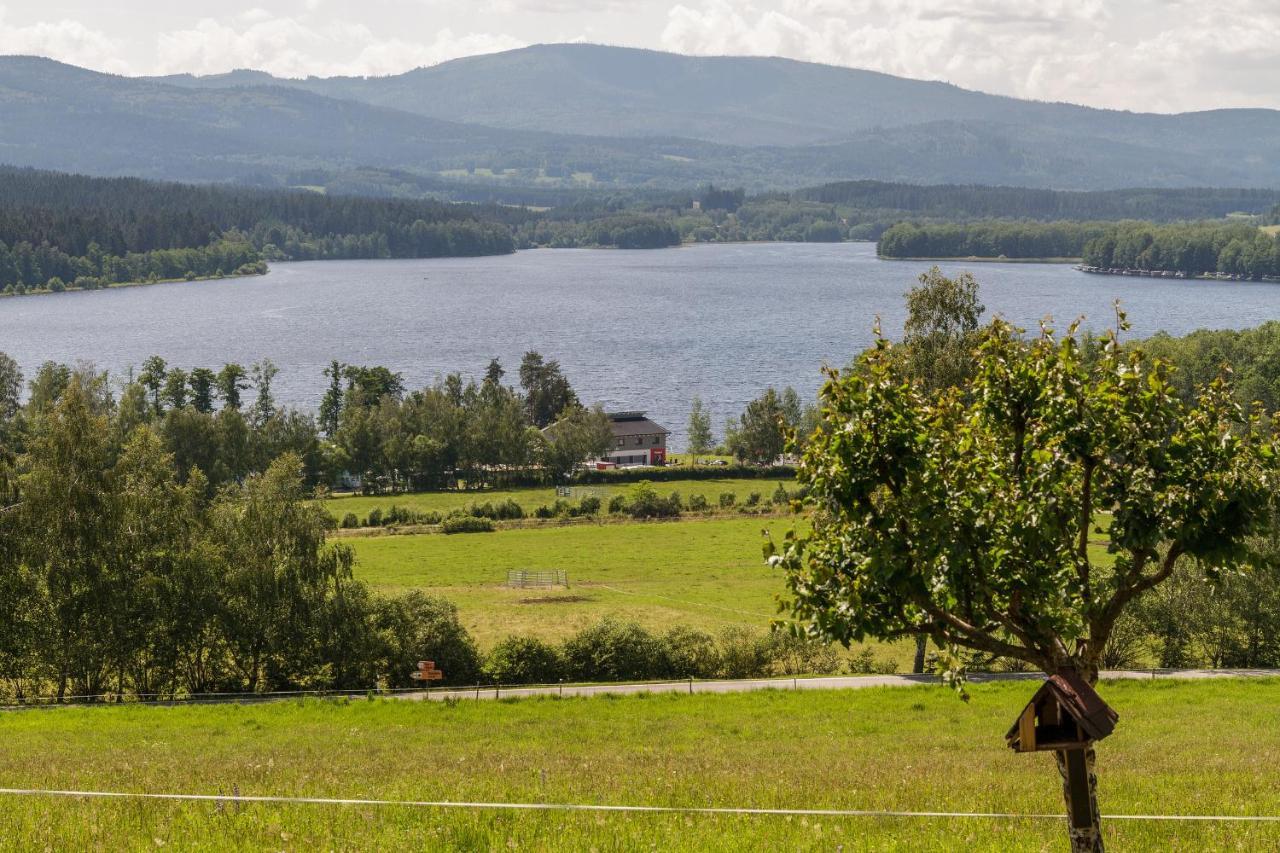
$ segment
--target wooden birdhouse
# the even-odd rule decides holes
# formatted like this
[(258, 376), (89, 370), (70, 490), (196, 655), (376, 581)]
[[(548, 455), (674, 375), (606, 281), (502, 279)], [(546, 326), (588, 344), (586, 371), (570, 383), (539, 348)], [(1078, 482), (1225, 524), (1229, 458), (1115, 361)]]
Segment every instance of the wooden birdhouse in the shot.
[(1119, 716), (1074, 669), (1062, 669), (1045, 681), (1023, 710), (1005, 737), (1011, 749), (1019, 752), (1052, 751), (1081, 749), (1112, 734)]

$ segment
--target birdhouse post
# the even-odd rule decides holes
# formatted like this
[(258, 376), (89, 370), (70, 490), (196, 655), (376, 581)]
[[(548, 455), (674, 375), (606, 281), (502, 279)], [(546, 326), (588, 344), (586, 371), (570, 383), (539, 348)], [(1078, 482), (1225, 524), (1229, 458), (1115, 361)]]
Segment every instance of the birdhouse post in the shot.
[(1007, 744), (1017, 752), (1054, 751), (1062, 778), (1073, 853), (1101, 853), (1103, 846), (1097, 802), (1093, 744), (1106, 737), (1114, 730), (1119, 717), (1076, 670), (1064, 668), (1048, 678), (1021, 712), (1006, 736)]

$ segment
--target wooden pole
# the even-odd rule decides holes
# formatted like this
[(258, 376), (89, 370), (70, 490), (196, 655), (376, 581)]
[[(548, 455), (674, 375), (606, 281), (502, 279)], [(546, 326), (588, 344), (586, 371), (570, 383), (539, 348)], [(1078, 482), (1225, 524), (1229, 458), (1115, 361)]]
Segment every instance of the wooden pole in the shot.
[(1096, 777), (1093, 771), (1094, 758), (1092, 746), (1056, 751), (1056, 759), (1063, 778), (1063, 791), (1068, 814), (1069, 832), (1072, 853), (1104, 853), (1096, 793)]

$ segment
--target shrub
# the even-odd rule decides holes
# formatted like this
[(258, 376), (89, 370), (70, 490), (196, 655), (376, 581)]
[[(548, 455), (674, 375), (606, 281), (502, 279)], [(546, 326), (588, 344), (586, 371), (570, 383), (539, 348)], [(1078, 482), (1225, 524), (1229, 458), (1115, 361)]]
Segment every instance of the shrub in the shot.
[(710, 634), (683, 626), (678, 626), (669, 630), (663, 638), (670, 671), (672, 675), (677, 677), (714, 678), (720, 669), (721, 657), (714, 638)]
[(724, 678), (748, 678), (759, 677), (767, 674), (770, 661), (770, 654), (768, 638), (748, 629), (736, 626), (728, 626), (720, 632), (719, 640), (721, 660), (718, 674)]
[(492, 520), (517, 520), (526, 517), (523, 508), (512, 499), (509, 498), (496, 504), (489, 502), (468, 507), (464, 514), (479, 517), (488, 518)]
[(761, 502), (761, 494), (758, 492), (751, 492), (746, 498), (744, 503), (746, 507), (755, 507)]
[(378, 665), (388, 687), (419, 686), (410, 676), (420, 659), (432, 660), (444, 674), (443, 682), (449, 684), (475, 683), (481, 672), (480, 656), (473, 640), (458, 619), (456, 606), (442, 598), (428, 596), (420, 591), (414, 591), (392, 598), (374, 598), (372, 619), (378, 644)]
[(772, 495), (771, 502), (776, 506), (786, 506), (790, 501), (790, 496), (784, 484), (779, 483)]
[(382, 510), (376, 506), (369, 513), (366, 520), (366, 526), (373, 527), (377, 527), (382, 526), (383, 521), (382, 516)]
[(708, 510), (709, 506), (708, 499), (703, 495), (700, 494), (696, 495), (691, 495), (688, 502), (688, 508), (690, 511), (701, 512)]
[(593, 681), (611, 681), (649, 679), (667, 677), (670, 673), (665, 644), (637, 624), (606, 618), (574, 635), (565, 643), (563, 652), (567, 677), (574, 680)]
[(618, 494), (611, 498), (608, 505), (608, 510), (609, 514), (619, 515), (627, 513), (627, 501), (624, 495)]
[(820, 675), (837, 673), (840, 669), (842, 661), (836, 646), (830, 643), (807, 637), (798, 637), (782, 631), (774, 631), (769, 635), (768, 652), (771, 663), (770, 667), (774, 674), (785, 675), (816, 674)]
[(540, 519), (548, 519), (554, 517), (554, 509), (545, 505), (542, 505), (537, 508), (534, 513), (534, 517)]
[(487, 678), (497, 683), (512, 684), (551, 683), (563, 677), (563, 660), (558, 649), (536, 638), (510, 636), (500, 642), (490, 651), (484, 666), (484, 672)]
[(719, 507), (723, 509), (734, 507), (736, 500), (736, 495), (731, 492), (720, 493), (719, 500)]
[(342, 517), (340, 525), (342, 528), (347, 529), (358, 528), (360, 525), (360, 521), (354, 512), (348, 512)]
[(442, 531), (447, 534), (486, 532), (491, 532), (495, 529), (493, 523), (490, 519), (471, 516), (459, 516), (446, 519), (442, 525)]
[(601, 498), (594, 496), (588, 496), (581, 499), (578, 509), (578, 514), (584, 516), (593, 516), (599, 514), (602, 504)]
[(675, 493), (665, 498), (660, 496), (650, 483), (643, 481), (632, 487), (630, 499), (627, 503), (627, 512), (634, 518), (661, 518), (678, 516), (681, 511), (681, 504), (679, 494)]

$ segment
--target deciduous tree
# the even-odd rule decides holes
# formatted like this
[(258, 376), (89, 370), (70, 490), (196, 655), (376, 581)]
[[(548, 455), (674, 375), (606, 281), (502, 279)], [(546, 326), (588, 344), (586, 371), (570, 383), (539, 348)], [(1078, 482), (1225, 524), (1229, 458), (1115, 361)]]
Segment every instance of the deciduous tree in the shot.
[[(798, 473), (814, 515), (810, 533), (790, 533), (770, 559), (785, 568), (791, 611), (809, 633), (848, 644), (869, 637), (888, 639), (924, 632), (945, 649), (965, 648), (1026, 662), (1048, 673), (1072, 667), (1092, 684), (1116, 623), (1145, 592), (1167, 581), (1180, 561), (1191, 561), (1209, 578), (1243, 565), (1246, 538), (1268, 522), (1277, 473), (1272, 439), (1233, 399), (1225, 381), (1213, 381), (1189, 404), (1177, 396), (1166, 365), (1107, 336), (1097, 361), (1086, 365), (1074, 327), (1061, 338), (1046, 329), (1030, 341), (999, 319), (984, 330), (971, 391), (927, 396), (901, 373), (889, 342), (881, 337), (847, 376), (833, 374), (821, 392), (822, 427), (812, 437)], [(1101, 849), (1097, 820), (1089, 831), (1072, 834), (1075, 850)], [(1090, 536), (1106, 536), (1110, 559), (1099, 559)], [(1091, 788), (1096, 784), (1094, 750), (1086, 752)]]

